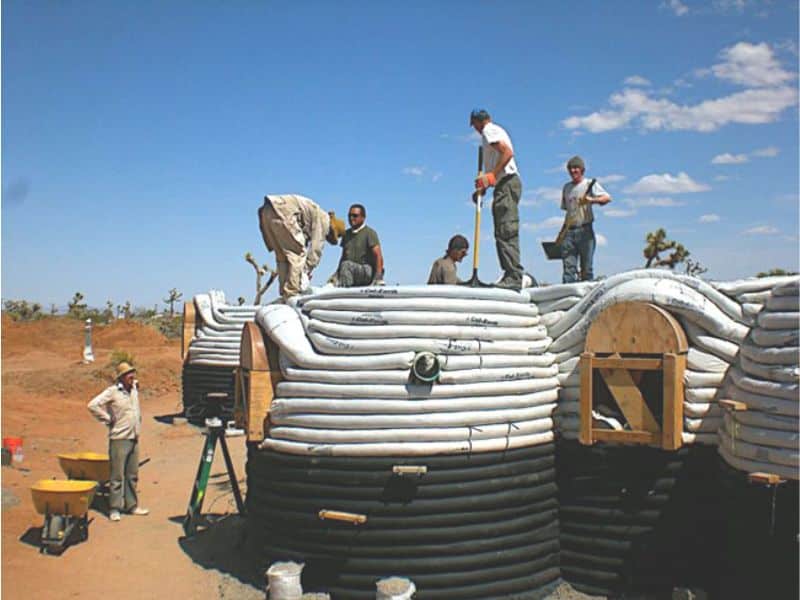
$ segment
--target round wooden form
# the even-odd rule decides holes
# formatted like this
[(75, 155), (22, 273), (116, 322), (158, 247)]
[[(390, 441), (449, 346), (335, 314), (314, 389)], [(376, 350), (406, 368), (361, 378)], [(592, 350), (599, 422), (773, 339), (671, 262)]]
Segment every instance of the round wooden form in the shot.
[(653, 304), (640, 302), (622, 302), (613, 305), (602, 312), (593, 322), (586, 337), (585, 352), (599, 353), (640, 354), (685, 354), (688, 350), (688, 342), (682, 327), (672, 315), (660, 307)]

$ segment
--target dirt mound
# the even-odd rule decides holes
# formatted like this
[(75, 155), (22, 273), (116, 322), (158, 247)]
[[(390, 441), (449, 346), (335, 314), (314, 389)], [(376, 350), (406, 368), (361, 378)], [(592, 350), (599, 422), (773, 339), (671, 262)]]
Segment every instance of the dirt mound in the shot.
[(93, 333), (93, 342), (96, 347), (112, 349), (160, 346), (167, 346), (172, 343), (153, 327), (133, 321), (125, 320), (118, 320), (108, 325), (96, 327)]

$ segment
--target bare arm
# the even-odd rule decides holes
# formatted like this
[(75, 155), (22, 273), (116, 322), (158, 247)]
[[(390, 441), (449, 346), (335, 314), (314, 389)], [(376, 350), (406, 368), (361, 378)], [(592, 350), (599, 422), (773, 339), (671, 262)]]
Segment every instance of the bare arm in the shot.
[(611, 202), (611, 196), (607, 194), (601, 194), (603, 195), (593, 196), (587, 199), (590, 204), (594, 204), (603, 205), (607, 204)]
[(380, 245), (375, 245), (372, 249), (375, 258), (375, 262), (376, 268), (375, 277), (383, 277), (384, 269), (384, 262)]
[(508, 145), (501, 141), (490, 144), (499, 153), (499, 157), (497, 163), (492, 171), (496, 179), (499, 180), (505, 167), (514, 156), (512, 149)]

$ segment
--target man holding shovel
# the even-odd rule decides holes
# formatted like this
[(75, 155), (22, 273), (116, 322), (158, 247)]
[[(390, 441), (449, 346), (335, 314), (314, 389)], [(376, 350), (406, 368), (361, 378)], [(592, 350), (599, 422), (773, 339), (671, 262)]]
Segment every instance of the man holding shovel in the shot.
[(486, 170), (475, 179), (476, 194), (473, 198), (477, 201), (477, 195), (483, 196), (488, 188), (493, 187), (492, 213), (494, 224), (494, 233), (499, 262), (505, 274), (495, 287), (517, 290), (521, 289), (524, 270), (520, 261), (518, 206), (522, 192), (522, 186), (514, 156), (513, 146), (510, 137), (504, 129), (492, 122), (489, 113), (481, 108), (471, 111), (470, 125), (480, 134)]
[(108, 427), (109, 439), (110, 474), (110, 521), (120, 521), (122, 511), (134, 515), (143, 516), (149, 513), (148, 509), (138, 506), (137, 490), (139, 459), (139, 438), (141, 427), (141, 414), (138, 396), (138, 383), (135, 377), (136, 371), (134, 367), (125, 361), (116, 366), (116, 382), (88, 403), (88, 409), (96, 419)]

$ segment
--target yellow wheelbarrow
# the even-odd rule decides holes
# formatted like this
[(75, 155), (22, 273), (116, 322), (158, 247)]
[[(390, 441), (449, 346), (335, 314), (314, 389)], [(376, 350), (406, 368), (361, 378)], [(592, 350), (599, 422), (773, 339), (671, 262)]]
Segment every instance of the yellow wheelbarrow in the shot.
[(110, 467), (110, 460), (108, 454), (92, 452), (76, 452), (72, 453), (57, 454), (59, 465), (68, 479), (75, 480), (93, 481), (97, 483), (96, 496), (98, 500), (107, 501), (109, 493)]
[(94, 496), (97, 485), (96, 481), (62, 480), (39, 480), (31, 488), (33, 503), (38, 513), (44, 515), (44, 525), (42, 529), (40, 551), (49, 554), (61, 554), (75, 537), (79, 541), (88, 540), (88, 511)]

